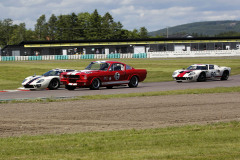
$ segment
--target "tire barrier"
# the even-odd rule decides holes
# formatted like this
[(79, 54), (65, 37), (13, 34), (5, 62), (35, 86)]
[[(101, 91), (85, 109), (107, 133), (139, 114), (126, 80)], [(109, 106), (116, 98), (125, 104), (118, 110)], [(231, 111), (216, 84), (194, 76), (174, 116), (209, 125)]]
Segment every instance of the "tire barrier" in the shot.
[(1, 56), (1, 61), (15, 61), (15, 56)]
[(55, 55), (55, 60), (67, 60), (68, 59), (68, 55)]
[(88, 54), (84, 55), (81, 55), (81, 59), (94, 59), (95, 58), (94, 54)]
[(29, 61), (46, 60), (60, 60), (77, 59), (112, 59), (129, 58), (133, 58), (133, 54), (127, 53), (129, 54), (124, 54), (116, 53), (114, 54), (107, 54), (109, 55), (101, 54), (94, 54), (76, 55), (52, 55), (34, 56), (0, 56), (0, 61)]
[(120, 53), (116, 53), (114, 54), (108, 54), (107, 57), (109, 59), (116, 59), (120, 58)]
[(42, 56), (28, 56), (28, 60), (30, 61), (37, 60), (42, 60)]
[(138, 54), (133, 54), (133, 58), (147, 58), (147, 53), (136, 53)]

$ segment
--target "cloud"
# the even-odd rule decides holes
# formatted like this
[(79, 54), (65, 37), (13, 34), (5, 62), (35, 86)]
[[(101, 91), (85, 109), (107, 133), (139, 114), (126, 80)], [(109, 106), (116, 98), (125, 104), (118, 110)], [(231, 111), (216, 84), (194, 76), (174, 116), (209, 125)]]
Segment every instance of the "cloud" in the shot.
[(20, 4), (23, 6), (33, 6), (37, 5), (46, 4), (47, 2), (47, 0), (20, 0)]
[(34, 28), (37, 19), (44, 13), (48, 19), (53, 14), (57, 15), (64, 14), (87, 12), (92, 13), (96, 8), (101, 16), (107, 12), (108, 12), (112, 15), (115, 21), (120, 21), (126, 29), (130, 30), (137, 29), (144, 26), (150, 31), (166, 28), (166, 26), (172, 26), (201, 21), (220, 20), (240, 20), (240, 10), (238, 4), (240, 0), (233, 0), (228, 3), (224, 0), (186, 0), (123, 0), (119, 1), (113, 0), (50, 0), (52, 1), (44, 0), (8, 0), (6, 1), (0, 0), (0, 19), (12, 18), (16, 23), (25, 22), (28, 29), (29, 28)]
[[(166, 26), (171, 24), (170, 21), (175, 20), (177, 21), (183, 17), (186, 17), (195, 9), (191, 7), (174, 7), (163, 9), (153, 9), (147, 10), (141, 7), (139, 8), (134, 7), (136, 6), (127, 6), (129, 7), (124, 7), (116, 9), (111, 10), (111, 14), (112, 13), (114, 17), (120, 17), (121, 14), (123, 16), (122, 17), (121, 21), (131, 29), (138, 28), (145, 26), (150, 26), (151, 24), (151, 28), (153, 28), (157, 29), (166, 27)], [(124, 14), (127, 12), (129, 14)]]

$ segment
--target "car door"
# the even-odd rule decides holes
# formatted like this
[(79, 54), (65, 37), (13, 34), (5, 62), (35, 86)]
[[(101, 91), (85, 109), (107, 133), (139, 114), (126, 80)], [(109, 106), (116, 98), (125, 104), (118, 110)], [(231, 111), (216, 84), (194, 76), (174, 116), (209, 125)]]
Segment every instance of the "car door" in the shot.
[(109, 71), (109, 76), (108, 78), (109, 82), (113, 82), (113, 84), (115, 83), (116, 85), (119, 81), (119, 83), (123, 83), (121, 82), (126, 81), (126, 75), (125, 68), (124, 64), (120, 63), (113, 63), (110, 68)]
[(206, 70), (207, 68), (206, 75), (207, 78), (212, 78), (213, 76), (212, 68), (211, 70), (210, 67), (212, 65), (206, 65)]
[(209, 65), (209, 71), (208, 69), (209, 74), (208, 77), (213, 78), (215, 78), (216, 74), (216, 69), (215, 71), (214, 65)]

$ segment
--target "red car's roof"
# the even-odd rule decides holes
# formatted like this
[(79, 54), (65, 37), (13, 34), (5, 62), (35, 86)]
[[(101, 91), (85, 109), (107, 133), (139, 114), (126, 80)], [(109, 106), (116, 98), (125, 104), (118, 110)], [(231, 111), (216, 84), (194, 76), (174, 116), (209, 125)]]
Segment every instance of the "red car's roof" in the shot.
[(116, 61), (103, 60), (101, 61), (92, 61), (95, 62), (100, 62), (113, 63), (120, 63), (124, 64), (124, 63)]

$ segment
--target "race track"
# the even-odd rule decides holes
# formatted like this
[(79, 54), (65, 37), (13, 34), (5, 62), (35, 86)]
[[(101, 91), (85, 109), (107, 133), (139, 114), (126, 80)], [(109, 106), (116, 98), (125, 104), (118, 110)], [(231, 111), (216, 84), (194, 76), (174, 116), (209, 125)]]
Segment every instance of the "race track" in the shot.
[(236, 75), (234, 76), (230, 76), (228, 80), (227, 81), (213, 80), (215, 81), (209, 80), (205, 82), (198, 82), (178, 83), (174, 82), (176, 81), (162, 82), (144, 83), (140, 83), (138, 87), (136, 88), (130, 88), (127, 86), (116, 87), (112, 89), (107, 89), (104, 87), (100, 88), (100, 90), (91, 90), (87, 88), (80, 88), (73, 91), (69, 91), (65, 89), (62, 88), (57, 90), (48, 90), (32, 91), (28, 91), (6, 92), (0, 92), (0, 100), (24, 99), (33, 98), (64, 98), (80, 96), (91, 95), (104, 95), (117, 94), (134, 93), (149, 92), (158, 91), (179, 90), (187, 89), (204, 88), (226, 87), (229, 87), (240, 86), (240, 75)]

